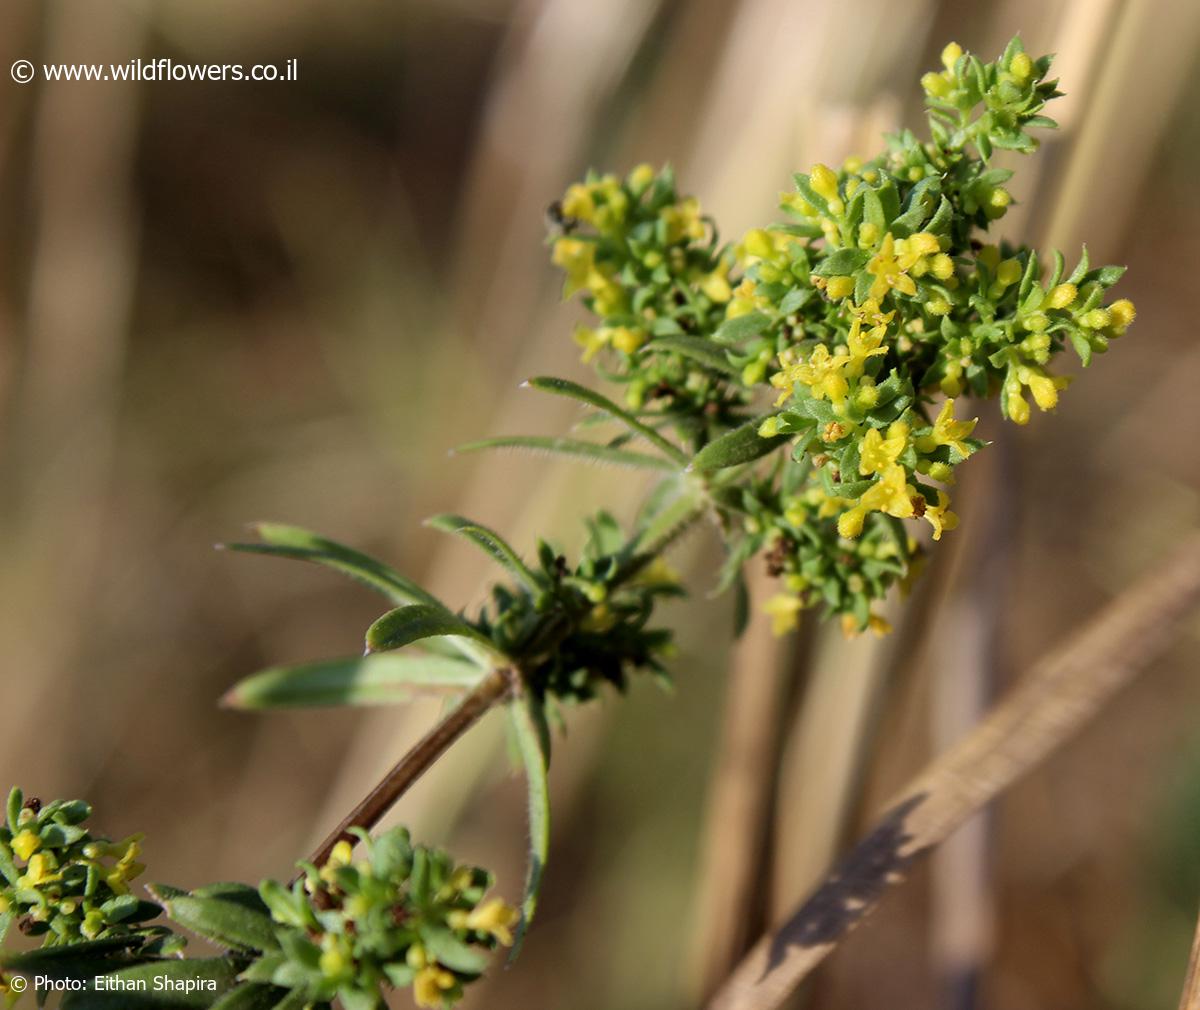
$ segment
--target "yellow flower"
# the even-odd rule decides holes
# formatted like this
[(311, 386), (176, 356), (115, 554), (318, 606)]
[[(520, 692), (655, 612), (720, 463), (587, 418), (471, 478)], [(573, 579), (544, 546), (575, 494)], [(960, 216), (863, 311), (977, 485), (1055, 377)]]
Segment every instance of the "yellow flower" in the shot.
[(705, 236), (705, 228), (701, 215), (700, 203), (695, 198), (689, 197), (673, 205), (664, 208), (658, 213), (666, 225), (666, 240), (669, 245), (688, 239), (701, 241)]
[(949, 510), (950, 500), (945, 491), (937, 490), (937, 506), (927, 505), (923, 517), (930, 522), (934, 530), (933, 537), (935, 541), (940, 540), (942, 533), (956, 528), (959, 521), (957, 514)]
[[(868, 615), (867, 629), (877, 636), (882, 637), (892, 632), (893, 628), (885, 618), (872, 613)], [(845, 637), (851, 639), (857, 637), (860, 632), (855, 618), (852, 614), (844, 613), (841, 617), (841, 629)]]
[(505, 946), (511, 946), (513, 942), (512, 928), (516, 925), (520, 917), (517, 910), (498, 898), (493, 898), (474, 909), (466, 918), (466, 928), (490, 934)]
[(144, 836), (136, 834), (113, 846), (115, 852), (121, 853), (116, 867), (107, 873), (106, 881), (111, 889), (118, 894), (125, 894), (129, 890), (127, 883), (140, 875), (145, 869), (145, 865), (135, 861), (142, 851), (140, 844)]
[(878, 313), (873, 313), (866, 307), (874, 304), (870, 300), (861, 308), (857, 308), (847, 336), (849, 359), (846, 371), (851, 378), (861, 376), (867, 361), (870, 357), (887, 354), (887, 348), (882, 346), (886, 333), (886, 322), (892, 318), (892, 313), (887, 314), (885, 321), (871, 327), (864, 332), (862, 323), (869, 318), (880, 318)]
[(729, 302), (733, 295), (728, 276), (730, 267), (727, 262), (722, 261), (711, 271), (700, 279), (698, 286), (703, 293), (714, 303), (723, 304)]
[(860, 472), (863, 476), (875, 473), (880, 473), (896, 462), (906, 447), (910, 427), (905, 422), (895, 422), (889, 428), (886, 440), (876, 428), (869, 429), (864, 438), (860, 452)]
[(569, 297), (577, 291), (590, 287), (593, 277), (597, 272), (595, 261), (595, 244), (580, 239), (568, 237), (562, 237), (555, 241), (552, 253), (552, 261), (567, 273), (563, 298)]
[(43, 884), (57, 882), (61, 877), (61, 873), (52, 872), (57, 869), (57, 864), (52, 855), (44, 852), (39, 852), (30, 857), (26, 871), (17, 881), (17, 888), (35, 888)]
[(902, 265), (896, 255), (896, 241), (890, 232), (885, 235), (879, 251), (867, 264), (866, 269), (875, 279), (870, 289), (870, 298), (879, 301), (894, 289), (905, 295), (912, 296), (916, 294), (916, 284), (907, 273), (908, 267)]
[(581, 359), (584, 363), (588, 363), (606, 346), (608, 339), (608, 331), (594, 329), (581, 324), (577, 326), (573, 334), (573, 340), (584, 349)]
[(777, 407), (788, 401), (797, 383), (808, 387), (813, 397), (817, 399), (828, 398), (836, 407), (845, 401), (849, 388), (844, 372), (850, 361), (843, 348), (839, 348), (837, 355), (831, 355), (825, 344), (819, 344), (807, 360), (789, 366), (772, 376), (770, 383), (783, 391), (776, 401)]
[(786, 593), (779, 593), (768, 599), (763, 605), (763, 612), (770, 616), (772, 633), (776, 636), (785, 635), (799, 626), (800, 613), (804, 608), (804, 603), (800, 598)]
[(413, 983), (414, 1002), (420, 1007), (431, 1008), (441, 1007), (444, 1003), (444, 993), (454, 987), (456, 983), (455, 976), (435, 963), (422, 968), (416, 973)]
[(965, 458), (974, 451), (964, 440), (972, 433), (977, 423), (977, 418), (967, 421), (958, 421), (954, 419), (954, 399), (947, 399), (933, 425), (931, 433), (920, 437), (916, 443), (919, 450), (928, 453), (940, 445), (950, 446)]
[(13, 852), (23, 861), (27, 862), (30, 858), (41, 846), (41, 839), (36, 833), (28, 829), (24, 829), (13, 838), (11, 845)]
[(595, 204), (590, 187), (581, 183), (576, 183), (569, 186), (562, 201), (562, 211), (564, 216), (591, 223), (595, 214)]
[(908, 486), (906, 472), (900, 464), (892, 463), (881, 472), (880, 479), (863, 494), (855, 505), (839, 517), (837, 526), (839, 535), (851, 539), (855, 538), (861, 534), (866, 516), (872, 511), (880, 511), (898, 518), (911, 518), (914, 513), (912, 498), (915, 492)]

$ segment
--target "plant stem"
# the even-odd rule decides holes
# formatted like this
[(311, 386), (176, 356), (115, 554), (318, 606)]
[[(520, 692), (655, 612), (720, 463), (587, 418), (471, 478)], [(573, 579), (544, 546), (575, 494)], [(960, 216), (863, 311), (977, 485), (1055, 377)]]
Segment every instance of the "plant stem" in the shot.
[[(358, 803), (308, 859), (318, 867), (327, 861), (334, 847), (342, 840), (354, 842), (353, 828), (371, 829), (412, 785), (468, 730), (495, 705), (509, 698), (516, 686), (517, 674), (512, 667), (492, 668), (462, 702), (401, 758), (377, 785)], [(704, 515), (709, 504), (706, 498), (690, 497), (670, 506), (648, 532), (652, 534), (643, 551), (653, 555), (661, 553), (672, 541)], [(636, 566), (618, 576), (617, 582), (622, 582), (636, 574), (641, 566)]]
[(447, 715), (400, 759), (378, 784), (351, 811), (308, 859), (317, 866), (324, 865), (339, 840), (355, 841), (355, 836), (349, 833), (352, 828), (371, 829), (412, 785), (469, 729), (494, 706), (508, 697), (513, 687), (514, 672), (506, 667), (490, 670), (453, 711)]

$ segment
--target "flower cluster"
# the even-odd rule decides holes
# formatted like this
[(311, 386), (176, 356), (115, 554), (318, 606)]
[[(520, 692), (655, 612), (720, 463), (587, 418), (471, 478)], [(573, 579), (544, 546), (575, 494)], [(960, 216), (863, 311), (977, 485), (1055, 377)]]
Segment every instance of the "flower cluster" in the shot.
[[(734, 266), (721, 274), (731, 287), (722, 322), (689, 332), (713, 369), (721, 358), (733, 373), (724, 382), (755, 400), (758, 388), (771, 387), (774, 410), (755, 424), (762, 447), (747, 450), (738, 410), (722, 415), (726, 428), (695, 459), (719, 459), (708, 485), (731, 533), (730, 566), (736, 567), (761, 550), (784, 590), (767, 604), (778, 629), (792, 625), (803, 608), (821, 604), (852, 630), (883, 627), (870, 608), (894, 583), (912, 578), (922, 547), (896, 521), (922, 521), (935, 541), (958, 523), (948, 496), (956, 467), (984, 445), (972, 437), (975, 420), (964, 417), (958, 398), (998, 396), (1002, 415), (1019, 425), (1029, 422), (1032, 405), (1053, 410), (1070, 377), (1050, 369), (1053, 361), (1069, 344), (1085, 366), (1133, 323), (1136, 309), (1127, 299), (1105, 302), (1123, 268), (1090, 266), (1086, 250), (1070, 274), (1057, 252), (1046, 272), (1033, 249), (985, 242), (981, 234), (1011, 206), (1010, 171), (990, 161), (997, 148), (1029, 153), (1038, 145), (1029, 130), (1055, 126), (1042, 109), (1058, 92), (1048, 77), (1050, 57), (1032, 59), (1015, 38), (996, 62), (986, 64), (953, 43), (942, 52), (943, 70), (924, 75), (931, 138), (924, 142), (909, 130), (887, 137), (886, 150), (873, 159), (849, 158), (839, 171), (821, 164), (795, 178), (795, 189), (780, 200), (790, 222), (752, 230), (728, 252), (713, 255)], [(791, 455), (765, 474), (754, 460), (789, 442)]]
[(354, 862), (350, 842), (340, 842), (324, 866), (304, 865), (304, 875), (289, 889), (274, 881), (264, 882), (259, 892), (276, 926), (280, 950), (266, 953), (242, 974), (243, 980), (285, 987), (303, 996), (307, 1003), (318, 1004), (337, 999), (349, 1010), (378, 1010), (388, 987), (411, 987), (419, 1007), (450, 1007), (462, 996), (465, 986), (483, 974), (497, 945), (511, 946), (519, 913), (500, 899), (485, 897), (493, 881), (485, 869), (456, 865), (447, 853), (413, 844), (406, 830), (397, 827), (372, 840), (361, 832), (367, 858)]
[(623, 180), (608, 174), (571, 185), (562, 199), (551, 207), (553, 260), (566, 274), (564, 298), (581, 291), (584, 304), (598, 317), (597, 325), (577, 327), (575, 337), (589, 363), (603, 351), (604, 374), (625, 386), (625, 399), (630, 408), (662, 410), (695, 436), (717, 423), (743, 401), (739, 390), (726, 383), (730, 369), (722, 360), (716, 370), (690, 350), (689, 337), (713, 332), (734, 296), (730, 280), (732, 256), (718, 245), (718, 234), (694, 198), (679, 198), (672, 170), (640, 165)]
[(176, 950), (182, 943), (163, 928), (144, 925), (161, 914), (161, 907), (130, 894), (130, 884), (142, 871), (140, 834), (116, 842), (94, 835), (84, 826), (92, 811), (85, 802), (57, 800), (44, 805), (14, 788), (8, 797), (6, 822), (0, 828), (0, 940), (13, 922), (25, 935), (42, 938), (43, 946), (49, 947), (114, 937), (137, 936), (154, 943), (155, 951)]

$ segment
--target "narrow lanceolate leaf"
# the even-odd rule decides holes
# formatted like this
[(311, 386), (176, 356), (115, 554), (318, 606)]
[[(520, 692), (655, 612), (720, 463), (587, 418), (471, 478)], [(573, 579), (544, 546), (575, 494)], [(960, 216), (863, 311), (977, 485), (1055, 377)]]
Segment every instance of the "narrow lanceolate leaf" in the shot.
[(444, 656), (382, 653), (373, 655), (270, 668), (242, 681), (224, 696), (222, 704), (232, 708), (255, 709), (282, 707), (353, 706), (378, 706), (404, 703), (416, 697), (466, 689), (475, 685), (484, 673), (474, 662)]
[(608, 414), (619, 421), (654, 445), (679, 464), (686, 463), (687, 455), (657, 431), (644, 423), (629, 412), (598, 392), (571, 381), (554, 377), (540, 376), (528, 380), (527, 386), (556, 395), (566, 396), (594, 407)]
[(713, 341), (700, 337), (692, 337), (680, 335), (669, 335), (656, 338), (646, 345), (647, 349), (672, 351), (696, 361), (714, 370), (730, 375), (739, 374), (739, 369), (729, 362), (724, 347)]
[(320, 564), (341, 572), (377, 591), (395, 604), (417, 603), (445, 606), (432, 595), (382, 562), (354, 549), (301, 528), (277, 523), (258, 523), (254, 528), (264, 543), (236, 543), (228, 545), (231, 550), (293, 558)]
[(289, 991), (273, 985), (250, 982), (246, 982), (222, 996), (211, 1006), (211, 1010), (273, 1010), (280, 1006), (282, 1000), (288, 995)]
[(548, 856), (550, 819), (548, 777), (548, 756), (543, 746), (544, 736), (539, 727), (545, 721), (534, 707), (540, 704), (528, 697), (519, 697), (507, 706), (527, 778), (528, 789), (530, 851), (521, 921), (509, 961), (516, 959), (536, 910), (545, 864)]
[(759, 418), (746, 423), (716, 439), (703, 448), (692, 460), (689, 469), (707, 471), (717, 470), (754, 461), (788, 441), (790, 435), (781, 435), (765, 438), (758, 434), (758, 428), (764, 418)]
[(165, 902), (170, 918), (188, 930), (224, 946), (248, 950), (267, 951), (278, 948), (274, 925), (264, 906), (255, 908), (233, 895), (217, 895), (202, 897), (195, 894), (169, 897)]
[(478, 546), (495, 561), (505, 568), (528, 589), (536, 594), (542, 587), (537, 578), (507, 541), (492, 529), (458, 515), (442, 514), (426, 520), (426, 524), (432, 528), (461, 536)]
[[(208, 1010), (226, 993), (237, 985), (238, 966), (230, 957), (156, 961), (110, 973), (104, 976), (114, 988), (104, 991), (89, 990), (69, 993), (62, 1002), (62, 1010)], [(156, 979), (169, 980), (166, 984)], [(96, 974), (104, 974), (101, 968)]]
[(674, 471), (682, 464), (683, 458), (677, 463), (665, 458), (639, 452), (571, 438), (556, 436), (503, 436), (470, 442), (456, 448), (456, 452), (472, 452), (490, 449), (515, 449), (554, 454), (604, 464), (663, 471)]
[(441, 608), (421, 605), (414, 605), (395, 609), (383, 615), (368, 628), (366, 635), (366, 648), (369, 654), (399, 649), (415, 642), (427, 639), (451, 636), (471, 640), (489, 649), (494, 648), (493, 643), (485, 635), (461, 618)]
[(635, 551), (637, 555), (656, 554), (663, 550), (704, 512), (708, 504), (703, 491), (689, 480), (684, 485), (677, 496), (671, 499), (644, 521), (636, 535)]

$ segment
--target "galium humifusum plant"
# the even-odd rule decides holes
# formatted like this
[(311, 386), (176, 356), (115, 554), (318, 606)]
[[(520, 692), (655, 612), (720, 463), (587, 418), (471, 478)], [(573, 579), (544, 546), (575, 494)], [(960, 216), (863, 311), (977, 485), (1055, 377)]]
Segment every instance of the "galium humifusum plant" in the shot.
[[(962, 401), (998, 399), (1002, 416), (1020, 425), (1055, 407), (1069, 380), (1060, 356), (1069, 348), (1085, 367), (1135, 320), (1132, 302), (1106, 300), (1123, 269), (1092, 266), (1085, 250), (1069, 272), (1062, 255), (987, 240), (987, 230), (1012, 204), (997, 151), (1034, 152), (1046, 103), (1058, 94), (1047, 57), (1033, 59), (1015, 38), (995, 62), (986, 63), (951, 43), (942, 53), (943, 69), (923, 76), (929, 136), (899, 131), (876, 156), (801, 172), (779, 202), (785, 219), (726, 243), (694, 198), (680, 195), (672, 170), (639, 166), (625, 176), (590, 174), (549, 208), (551, 257), (591, 317), (574, 334), (585, 360), (616, 390), (614, 398), (565, 378), (530, 378), (532, 388), (579, 401), (587, 412), (571, 436), (501, 436), (461, 447), (530, 449), (649, 471), (659, 478), (628, 531), (604, 512), (587, 519), (588, 540), (576, 560), (540, 541), (529, 559), (490, 528), (459, 516), (438, 516), (429, 525), (476, 543), (505, 571), (486, 604), (474, 615), (455, 610), (379, 560), (297, 527), (263, 523), (258, 542), (233, 548), (324, 564), (377, 590), (393, 607), (366, 629), (366, 655), (268, 670), (232, 688), (225, 702), (238, 707), (392, 704), (429, 690), (460, 692), (460, 702), (339, 825), (291, 883), (219, 884), (189, 892), (153, 884), (150, 901), (130, 895), (141, 839), (110, 843), (82, 827), (90, 811), (80, 802), (39, 805), (14, 791), (0, 836), (0, 937), (13, 926), (44, 943), (38, 951), (5, 955), (4, 970), (134, 980), (162, 972), (195, 985), (170, 1006), (262, 1007), (380, 1008), (386, 989), (409, 986), (422, 1007), (450, 1006), (485, 969), (493, 948), (518, 944), (533, 915), (549, 844), (547, 773), (552, 730), (565, 705), (590, 700), (642, 670), (666, 678), (673, 636), (653, 623), (657, 601), (683, 591), (662, 555), (684, 529), (709, 517), (728, 548), (718, 584), (737, 592), (739, 625), (750, 618), (741, 571), (757, 555), (780, 586), (763, 607), (781, 634), (811, 608), (837, 618), (847, 633), (888, 630), (874, 604), (917, 577), (928, 546), (959, 524), (950, 502), (957, 467), (982, 448)], [(491, 876), (413, 842), (402, 828), (371, 839), (367, 832), (405, 789), (484, 713), (498, 706), (507, 711), (529, 781), (532, 852), (522, 911), (487, 895)], [(165, 918), (224, 947), (220, 956), (178, 959), (183, 937), (153, 919)], [(123, 1006), (112, 992), (70, 993), (64, 1007)]]

